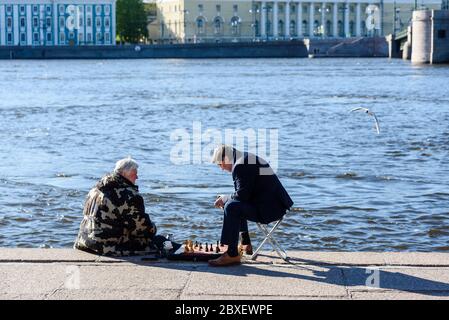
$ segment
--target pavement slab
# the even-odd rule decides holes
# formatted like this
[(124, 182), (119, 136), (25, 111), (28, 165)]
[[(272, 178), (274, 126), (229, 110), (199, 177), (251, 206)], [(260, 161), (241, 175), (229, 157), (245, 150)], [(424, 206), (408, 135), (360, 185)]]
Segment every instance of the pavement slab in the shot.
[(262, 252), (256, 261), (244, 259), (242, 265), (222, 268), (211, 267), (204, 262), (169, 261), (151, 256), (127, 257), (120, 258), (102, 257), (71, 249), (0, 249), (0, 299), (30, 299), (83, 300), (118, 299), (223, 300), (247, 300), (336, 299), (340, 300), (355, 299), (365, 300), (382, 299), (449, 299), (449, 253), (393, 252), (323, 252), (289, 251), (290, 261), (286, 262), (270, 251)]

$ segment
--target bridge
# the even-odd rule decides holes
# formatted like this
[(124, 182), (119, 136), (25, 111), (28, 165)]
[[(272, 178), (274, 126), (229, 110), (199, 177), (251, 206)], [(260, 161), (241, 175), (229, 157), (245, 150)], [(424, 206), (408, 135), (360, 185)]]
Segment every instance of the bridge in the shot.
[(389, 45), (389, 57), (392, 58), (403, 58), (404, 56), (404, 49), (408, 51), (406, 52), (407, 56), (407, 59), (409, 59), (408, 57), (411, 51), (409, 47), (411, 44), (408, 43), (408, 27), (394, 34), (390, 34), (387, 38), (387, 41)]

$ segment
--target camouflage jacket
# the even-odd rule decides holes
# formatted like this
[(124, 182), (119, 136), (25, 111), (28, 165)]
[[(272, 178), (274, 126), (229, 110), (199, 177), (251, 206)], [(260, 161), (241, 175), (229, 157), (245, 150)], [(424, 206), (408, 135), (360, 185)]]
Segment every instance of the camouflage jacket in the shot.
[(138, 187), (122, 176), (117, 174), (109, 174), (102, 178), (89, 193), (84, 206), (83, 215), (83, 219), (81, 223), (79, 233), (75, 243), (74, 248), (111, 256), (117, 256), (138, 255), (156, 251), (152, 240), (156, 232), (156, 227), (151, 221), (149, 215), (145, 213), (144, 202), (138, 191)]

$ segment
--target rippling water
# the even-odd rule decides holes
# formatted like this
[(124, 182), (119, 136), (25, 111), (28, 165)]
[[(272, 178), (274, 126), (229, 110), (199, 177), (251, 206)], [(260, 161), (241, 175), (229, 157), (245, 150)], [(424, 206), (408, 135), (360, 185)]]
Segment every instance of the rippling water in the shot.
[[(278, 175), (296, 203), (278, 236), (289, 248), (305, 250), (402, 251), (449, 251), (449, 67), (416, 67), (400, 60), (374, 59), (226, 59), (219, 60), (41, 61), (0, 61), (0, 142), (0, 246), (17, 247), (71, 247), (82, 217), (82, 207), (87, 192), (99, 177), (111, 170), (117, 159), (131, 155), (141, 163), (138, 184), (145, 199), (148, 211), (162, 233), (174, 233), (177, 239), (193, 238), (202, 241), (216, 241), (220, 235), (222, 215), (212, 204), (216, 194), (232, 191), (232, 177), (209, 164), (174, 165), (170, 162), (171, 134), (175, 128), (184, 128), (191, 132), (193, 121), (201, 121), (203, 128), (275, 128), (279, 130)], [(351, 108), (365, 106), (376, 112), (382, 132), (378, 136), (373, 128), (373, 119), (364, 113), (348, 113)]]

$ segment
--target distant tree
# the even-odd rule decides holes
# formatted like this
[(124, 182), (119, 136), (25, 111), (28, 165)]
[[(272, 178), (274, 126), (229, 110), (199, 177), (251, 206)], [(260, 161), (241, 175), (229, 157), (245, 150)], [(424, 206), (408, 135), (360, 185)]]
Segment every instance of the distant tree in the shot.
[(117, 34), (121, 42), (137, 43), (143, 37), (147, 37), (148, 32), (147, 29), (147, 13), (144, 4), (142, 0), (117, 0), (116, 5), (117, 27)]

